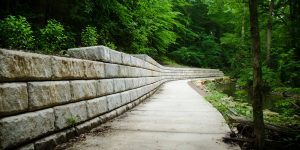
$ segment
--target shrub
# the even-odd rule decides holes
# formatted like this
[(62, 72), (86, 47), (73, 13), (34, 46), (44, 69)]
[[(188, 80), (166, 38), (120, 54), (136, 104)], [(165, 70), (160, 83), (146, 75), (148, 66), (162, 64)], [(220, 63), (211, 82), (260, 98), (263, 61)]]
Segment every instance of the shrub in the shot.
[(44, 28), (40, 29), (39, 46), (41, 50), (45, 50), (48, 52), (53, 52), (58, 51), (64, 49), (66, 49), (68, 45), (68, 37), (66, 32), (62, 24), (59, 22), (55, 20), (48, 20), (47, 24)]
[(93, 46), (98, 44), (97, 39), (98, 41), (99, 33), (98, 35), (96, 27), (90, 26), (88, 26), (82, 31), (81, 36), (81, 44), (84, 46)]
[(29, 23), (27, 22), (25, 17), (21, 16), (8, 16), (8, 17), (1, 21), (0, 22), (0, 40), (3, 45), (1, 45), (1, 46), (9, 48), (24, 49), (32, 49), (34, 46), (34, 41), (33, 32)]

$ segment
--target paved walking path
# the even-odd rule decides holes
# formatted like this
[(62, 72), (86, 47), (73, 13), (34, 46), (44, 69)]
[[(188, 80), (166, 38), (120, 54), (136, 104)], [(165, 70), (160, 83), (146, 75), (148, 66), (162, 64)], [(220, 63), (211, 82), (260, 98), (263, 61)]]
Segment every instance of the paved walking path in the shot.
[(237, 146), (233, 146), (223, 143), (221, 139), (229, 129), (229, 128), (222, 116), (217, 110), (200, 95), (187, 84), (188, 80), (183, 80), (179, 81), (174, 81), (164, 84), (150, 99), (122, 115), (112, 121), (101, 126), (110, 126), (111, 130), (103, 134), (97, 135), (88, 135), (86, 140), (76, 143), (70, 149), (75, 149), (94, 150), (98, 149), (109, 150), (227, 150), (238, 149)]

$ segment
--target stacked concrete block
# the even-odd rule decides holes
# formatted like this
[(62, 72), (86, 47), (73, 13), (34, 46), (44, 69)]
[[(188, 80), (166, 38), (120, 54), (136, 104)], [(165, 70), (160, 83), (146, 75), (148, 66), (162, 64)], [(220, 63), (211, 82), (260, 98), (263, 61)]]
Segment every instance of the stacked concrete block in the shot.
[(105, 97), (99, 97), (101, 98), (97, 98), (90, 100), (87, 101), (87, 107), (88, 117), (91, 118), (96, 117), (94, 116), (99, 116), (99, 115), (104, 113), (108, 111), (107, 102), (107, 98)]
[(22, 114), (14, 116), (4, 118), (0, 119), (0, 149), (3, 149), (11, 147), (15, 145), (21, 144), (26, 142), (27, 141), (31, 140), (55, 130), (54, 122), (55, 122), (54, 112), (53, 109), (46, 109), (40, 111)]
[(199, 77), (224, 76), (221, 71), (213, 69), (185, 68), (180, 68), (164, 67), (146, 55), (134, 56), (116, 51), (104, 46), (93, 46), (89, 47), (76, 48), (68, 50), (68, 54), (71, 58), (36, 54), (24, 52), (0, 49), (0, 149), (12, 149), (16, 148), (25, 149), (39, 149), (52, 148), (56, 145), (75, 135), (75, 133), (82, 133), (103, 122), (114, 117), (135, 106), (155, 92), (158, 87), (167, 81)]
[(0, 83), (0, 107), (0, 117), (7, 115), (10, 115), (26, 111), (28, 110), (28, 99), (27, 84), (25, 83)]
[(9, 81), (16, 81), (37, 80), (42, 80), (51, 78), (52, 74), (52, 70), (51, 65), (51, 56), (42, 55), (38, 54), (28, 53), (23, 52), (6, 50), (0, 49), (0, 82)]
[(49, 81), (45, 82), (28, 82), (29, 101), (28, 102), (29, 110), (35, 110), (48, 107), (66, 103), (71, 101), (71, 97), (70, 86), (69, 81), (54, 81), (50, 82)]
[(81, 100), (94, 98), (101, 94), (96, 93), (99, 92), (98, 87), (98, 80), (75, 80), (70, 82), (71, 92), (72, 100), (75, 101)]
[(114, 79), (100, 79), (102, 80), (98, 80), (98, 91), (97, 89), (98, 96), (102, 96), (107, 95), (114, 93)]
[(55, 121), (55, 125), (56, 129), (62, 129), (67, 127), (76, 125), (76, 124), (84, 121), (88, 119), (87, 110), (87, 106), (85, 101), (83, 101), (81, 102), (73, 103), (65, 105), (59, 106), (54, 107)]

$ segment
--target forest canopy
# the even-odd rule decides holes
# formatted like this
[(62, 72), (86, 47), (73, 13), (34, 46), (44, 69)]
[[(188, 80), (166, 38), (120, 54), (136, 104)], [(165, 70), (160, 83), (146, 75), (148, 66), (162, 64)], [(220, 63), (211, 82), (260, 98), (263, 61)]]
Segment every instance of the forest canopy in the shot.
[[(6, 48), (27, 50), (49, 54), (60, 53), (69, 48), (96, 45), (105, 45), (114, 49), (128, 53), (144, 53), (163, 63), (175, 61), (181, 64), (198, 67), (219, 68), (230, 75), (238, 79), (239, 85), (247, 85), (252, 81), (249, 9), (246, 0), (125, 0), (0, 0), (0, 47)], [(263, 77), (264, 83), (268, 86), (288, 86), (299, 87), (300, 77), (299, 73), (300, 67), (300, 0), (261, 0), (258, 5), (259, 20)]]

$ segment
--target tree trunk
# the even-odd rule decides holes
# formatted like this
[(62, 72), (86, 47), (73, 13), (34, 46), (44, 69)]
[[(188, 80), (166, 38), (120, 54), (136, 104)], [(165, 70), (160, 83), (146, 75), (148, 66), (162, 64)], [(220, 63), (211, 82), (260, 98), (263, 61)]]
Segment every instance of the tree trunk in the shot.
[(258, 6), (257, 0), (249, 0), (250, 19), (251, 35), (252, 44), (253, 70), (253, 93), (252, 97), (253, 117), (254, 122), (255, 148), (257, 150), (262, 150), (264, 146), (264, 128), (263, 113), (262, 108), (263, 104), (262, 99), (262, 74), (260, 60), (260, 41), (259, 32), (258, 21), (257, 4)]
[(269, 3), (269, 14), (268, 18), (267, 33), (267, 47), (266, 62), (269, 67), (271, 66), (270, 60), (271, 58), (270, 54), (271, 56), (272, 40), (272, 21), (274, 6), (274, 0), (271, 0)]
[(244, 44), (245, 35), (245, 25), (246, 11), (246, 4), (248, 3), (244, 2), (243, 6), (243, 10), (242, 25), (241, 35), (241, 39), (243, 46), (245, 43)]
[(295, 49), (295, 53), (298, 59), (300, 58), (300, 25), (300, 1), (298, 0), (289, 0), (290, 10), (290, 22), (291, 22), (290, 26), (291, 42), (291, 47)]

